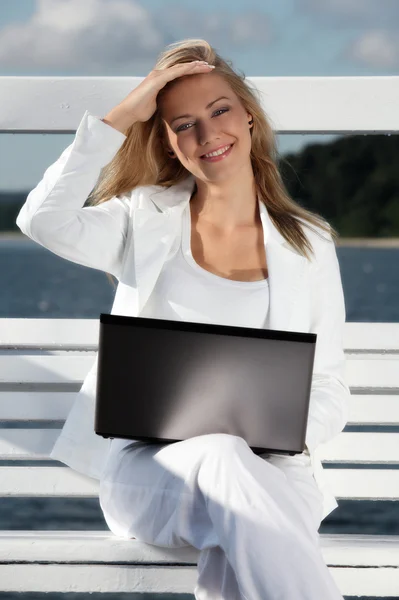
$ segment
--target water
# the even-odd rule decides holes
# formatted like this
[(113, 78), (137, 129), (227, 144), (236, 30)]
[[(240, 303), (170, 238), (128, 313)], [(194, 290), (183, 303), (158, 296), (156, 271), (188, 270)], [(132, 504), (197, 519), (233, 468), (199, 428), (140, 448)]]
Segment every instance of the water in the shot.
[[(101, 312), (110, 313), (115, 290), (104, 273), (65, 260), (27, 239), (0, 239), (0, 271), (2, 275), (0, 301), (0, 318), (98, 318)], [(346, 305), (347, 322), (399, 322), (399, 248), (367, 248), (339, 247), (337, 251), (340, 264)], [(27, 530), (108, 530), (97, 499), (14, 498), (0, 500), (0, 529)], [(339, 501), (339, 507), (321, 524), (320, 533), (399, 534), (399, 502)], [(128, 596), (133, 600), (155, 598), (166, 600), (177, 598), (181, 600), (193, 600), (193, 595), (162, 595), (132, 594)], [(85, 597), (83, 594), (50, 594), (46, 598), (68, 600)], [(127, 598), (122, 594), (105, 594), (101, 599), (120, 600)], [(0, 593), (0, 600), (21, 598), (21, 595)], [(44, 594), (23, 594), (31, 600), (43, 598)], [(91, 600), (99, 600), (100, 594), (90, 594)]]
[[(61, 258), (28, 239), (4, 239), (0, 238), (0, 267), (1, 271), (0, 318), (8, 317), (21, 318), (98, 318), (100, 312), (110, 312), (115, 290), (103, 272), (81, 266)], [(399, 248), (373, 248), (339, 247), (337, 251), (341, 269), (346, 306), (346, 319), (350, 322), (399, 322)]]

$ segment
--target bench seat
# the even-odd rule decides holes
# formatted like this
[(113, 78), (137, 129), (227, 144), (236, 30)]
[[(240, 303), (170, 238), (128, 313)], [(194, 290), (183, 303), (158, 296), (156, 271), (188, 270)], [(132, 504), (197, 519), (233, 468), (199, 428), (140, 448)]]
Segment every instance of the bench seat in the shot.
[[(51, 592), (167, 592), (192, 593), (195, 583), (198, 551), (191, 547), (169, 549), (154, 546), (131, 539), (119, 538), (108, 532), (53, 531), (2, 531), (0, 535), (0, 569), (1, 589), (5, 591), (22, 592), (32, 591)], [(343, 594), (348, 595), (376, 595), (395, 596), (399, 589), (399, 536), (323, 534), (320, 539), (323, 556)]]

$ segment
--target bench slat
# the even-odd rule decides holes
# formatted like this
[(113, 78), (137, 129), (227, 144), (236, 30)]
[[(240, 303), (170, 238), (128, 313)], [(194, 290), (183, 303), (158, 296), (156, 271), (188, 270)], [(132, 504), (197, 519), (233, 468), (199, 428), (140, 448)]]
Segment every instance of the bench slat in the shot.
[(59, 562), (86, 563), (90, 562), (111, 563), (125, 562), (131, 564), (145, 564), (150, 563), (159, 564), (196, 564), (200, 552), (191, 546), (179, 548), (168, 548), (144, 543), (133, 538), (129, 539), (116, 536), (108, 531), (0, 531), (0, 563), (17, 562)]
[[(75, 392), (9, 392), (0, 392), (0, 420), (13, 421), (62, 421), (66, 419), (75, 397)], [(399, 395), (395, 394), (375, 395), (357, 394), (353, 393), (351, 397), (350, 414), (348, 424), (367, 424), (390, 425), (399, 424)]]
[[(10, 467), (6, 466), (1, 468), (1, 478), (0, 497), (18, 496), (29, 497), (98, 497), (99, 486), (98, 481), (87, 477), (66, 467)], [(389, 469), (380, 470), (372, 469), (324, 469), (325, 476), (331, 487), (332, 491), (337, 498), (399, 500), (399, 470)]]
[(384, 432), (380, 433), (370, 432), (343, 432), (334, 439), (327, 443), (320, 446), (319, 453), (320, 458), (325, 462), (360, 463), (380, 464), (381, 463), (399, 464), (399, 433), (390, 433)]
[[(399, 464), (399, 433), (343, 432), (330, 442), (319, 447), (319, 457), (325, 462), (362, 463), (382, 463)], [(50, 452), (60, 431), (59, 429), (2, 429), (0, 433), (0, 460), (48, 460)]]
[(399, 323), (375, 323), (347, 322), (344, 326), (343, 344), (345, 349), (353, 351), (359, 350), (360, 352), (382, 350), (386, 351), (393, 350), (398, 350), (399, 346)]
[[(80, 592), (123, 593), (127, 592), (161, 594), (172, 593), (193, 593), (198, 575), (196, 566), (138, 566), (133, 568), (129, 565), (68, 565), (12, 564), (10, 565), (0, 565), (0, 582), (1, 590), (7, 592)], [(396, 597), (399, 586), (399, 569), (390, 567), (365, 568), (349, 567), (329, 567), (332, 576), (342, 594), (348, 596)]]
[(0, 321), (0, 346), (16, 346), (20, 348), (42, 347), (46, 349), (63, 347), (66, 344), (83, 349), (93, 345), (98, 346), (99, 334), (99, 319), (65, 319), (47, 318), (43, 319), (3, 318)]
[(129, 566), (97, 565), (26, 565), (0, 565), (0, 590), (8, 592), (45, 592), (80, 593), (85, 592), (110, 593), (125, 592), (162, 594), (169, 593), (192, 593), (197, 579), (197, 567), (191, 566), (138, 566), (133, 569)]
[[(0, 383), (22, 384), (64, 383), (81, 383), (94, 363), (96, 355), (90, 354), (69, 354), (60, 355), (0, 355)], [(346, 364), (346, 375), (348, 383), (351, 388), (391, 388), (399, 391), (399, 379), (398, 356), (390, 354), (372, 355), (349, 355)]]
[(0, 382), (6, 383), (33, 384), (60, 384), (71, 383), (80, 384), (92, 366), (95, 360), (95, 356), (91, 355), (67, 355), (46, 355), (0, 356)]
[(14, 392), (9, 391), (5, 392), (0, 392), (0, 420), (21, 422), (28, 421), (64, 421), (69, 413), (76, 396), (75, 392)]
[[(123, 562), (134, 564), (196, 564), (199, 556), (199, 551), (191, 546), (180, 548), (159, 547), (136, 540), (119, 537), (107, 531), (0, 531), (0, 563), (19, 562), (52, 562), (93, 563), (97, 562), (109, 564)], [(384, 566), (399, 567), (399, 536), (336, 534), (320, 534), (320, 543), (326, 563), (330, 566)]]
[(379, 388), (395, 388), (399, 389), (399, 356), (390, 354), (384, 355), (371, 354), (373, 355), (349, 354), (346, 359), (346, 376), (350, 387)]
[(350, 403), (350, 410), (348, 424), (367, 424), (390, 425), (399, 424), (399, 395), (395, 394), (377, 395), (356, 394), (352, 393)]
[[(144, 592), (157, 593), (161, 592), (190, 593), (194, 588), (197, 576), (196, 569), (199, 552), (191, 546), (180, 548), (164, 548), (151, 545), (132, 539), (119, 538), (108, 532), (14, 531), (0, 533), (0, 578), (2, 591), (73, 592)], [(365, 535), (321, 534), (320, 545), (323, 557), (342, 594), (349, 595), (366, 595), (391, 596), (397, 592), (399, 581), (399, 536), (371, 536)], [(111, 563), (125, 563), (117, 565)]]
[[(99, 319), (58, 319), (54, 318), (48, 319), (0, 318), (0, 346), (16, 346), (20, 348), (41, 347), (45, 349), (54, 347), (58, 348), (66, 344), (84, 349), (90, 346), (98, 347), (99, 331)], [(344, 328), (344, 348), (348, 350), (375, 351), (382, 350), (386, 351), (399, 349), (399, 323), (369, 323), (347, 322)]]
[(379, 598), (388, 597), (392, 600), (392, 596), (396, 597), (399, 587), (399, 568), (385, 568), (381, 567), (377, 568), (340, 568), (339, 567), (331, 569), (331, 573), (342, 595), (348, 596), (375, 597)]

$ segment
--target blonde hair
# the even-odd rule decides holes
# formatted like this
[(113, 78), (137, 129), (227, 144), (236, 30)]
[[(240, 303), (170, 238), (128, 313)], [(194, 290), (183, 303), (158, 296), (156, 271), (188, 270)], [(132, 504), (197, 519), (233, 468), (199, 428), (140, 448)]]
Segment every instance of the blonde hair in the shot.
[[(313, 225), (329, 233), (335, 242), (339, 234), (324, 218), (298, 205), (289, 195), (282, 180), (277, 164), (279, 159), (276, 138), (267, 116), (261, 106), (258, 91), (251, 88), (245, 80), (245, 75), (238, 74), (233, 70), (231, 61), (223, 59), (209, 43), (201, 39), (187, 39), (168, 45), (158, 58), (154, 69), (165, 69), (179, 63), (197, 60), (205, 60), (216, 67), (215, 71), (222, 76), (239, 99), (246, 111), (252, 115), (253, 125), (251, 129), (251, 150), (250, 155), (254, 176), (256, 192), (265, 205), (273, 223), (281, 234), (298, 253), (309, 258), (315, 251), (302, 229), (300, 222), (320, 235)], [(102, 169), (98, 182), (88, 198), (88, 205), (98, 205), (113, 197), (129, 192), (138, 186), (153, 185), (169, 187), (179, 183), (190, 174), (180, 161), (171, 159), (163, 142), (165, 131), (159, 108), (159, 100), (165, 92), (173, 83), (173, 79), (159, 93), (157, 97), (158, 108), (148, 121), (134, 123), (125, 133), (127, 138), (111, 162)]]

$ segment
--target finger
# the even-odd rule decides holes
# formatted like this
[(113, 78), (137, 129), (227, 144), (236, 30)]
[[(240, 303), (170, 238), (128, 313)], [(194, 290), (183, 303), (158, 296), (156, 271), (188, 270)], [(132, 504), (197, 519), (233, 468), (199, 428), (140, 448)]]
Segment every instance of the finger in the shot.
[(186, 63), (181, 63), (175, 66), (192, 67), (201, 66), (205, 66), (208, 65), (207, 61), (203, 61), (195, 60), (197, 61), (193, 61)]
[(204, 68), (208, 68), (212, 69), (216, 67), (213, 65), (211, 65), (205, 62), (199, 62), (194, 64), (194, 67)]

